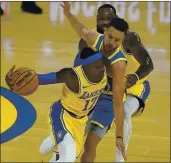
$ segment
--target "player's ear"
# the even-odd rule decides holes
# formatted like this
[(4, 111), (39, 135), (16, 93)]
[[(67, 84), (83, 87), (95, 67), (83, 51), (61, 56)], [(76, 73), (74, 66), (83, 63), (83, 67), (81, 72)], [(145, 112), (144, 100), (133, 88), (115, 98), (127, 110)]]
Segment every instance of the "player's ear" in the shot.
[(122, 40), (123, 43), (125, 39), (125, 38), (125, 34)]

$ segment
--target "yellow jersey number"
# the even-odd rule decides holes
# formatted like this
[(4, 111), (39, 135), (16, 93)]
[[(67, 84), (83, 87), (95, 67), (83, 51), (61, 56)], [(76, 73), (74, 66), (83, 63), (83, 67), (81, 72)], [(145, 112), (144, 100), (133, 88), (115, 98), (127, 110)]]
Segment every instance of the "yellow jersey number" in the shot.
[(98, 97), (94, 97), (94, 98), (90, 100), (86, 100), (85, 109), (84, 107), (83, 111), (91, 110), (93, 106), (94, 106), (98, 99)]

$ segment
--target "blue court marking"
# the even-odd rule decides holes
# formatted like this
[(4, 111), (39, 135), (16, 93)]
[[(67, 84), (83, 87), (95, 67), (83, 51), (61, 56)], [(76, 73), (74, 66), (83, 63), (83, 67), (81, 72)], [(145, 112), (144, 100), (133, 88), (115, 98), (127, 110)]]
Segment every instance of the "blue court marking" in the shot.
[(36, 120), (37, 115), (36, 112), (35, 108), (33, 106), (29, 101), (17, 94), (12, 92), (6, 88), (0, 87), (1, 91), (0, 90), (0, 95), (4, 97), (10, 101), (16, 108), (17, 112), (17, 118), (14, 124), (7, 130), (1, 134), (0, 135), (0, 142), (1, 144), (11, 140), (17, 137), (25, 132), (30, 128), (32, 127)]

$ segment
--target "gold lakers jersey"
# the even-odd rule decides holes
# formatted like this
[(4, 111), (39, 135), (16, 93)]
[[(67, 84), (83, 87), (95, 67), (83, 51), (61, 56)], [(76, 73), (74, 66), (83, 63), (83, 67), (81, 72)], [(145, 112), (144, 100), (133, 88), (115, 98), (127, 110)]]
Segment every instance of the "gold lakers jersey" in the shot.
[(79, 82), (79, 93), (75, 93), (66, 86), (68, 85), (65, 85), (63, 86), (61, 102), (64, 108), (69, 111), (78, 116), (84, 116), (88, 114), (94, 107), (99, 97), (107, 83), (106, 74), (104, 74), (104, 76), (102, 80), (98, 83), (93, 83), (88, 80), (83, 70), (82, 66), (77, 66), (79, 67), (73, 68), (73, 69), (77, 75)]

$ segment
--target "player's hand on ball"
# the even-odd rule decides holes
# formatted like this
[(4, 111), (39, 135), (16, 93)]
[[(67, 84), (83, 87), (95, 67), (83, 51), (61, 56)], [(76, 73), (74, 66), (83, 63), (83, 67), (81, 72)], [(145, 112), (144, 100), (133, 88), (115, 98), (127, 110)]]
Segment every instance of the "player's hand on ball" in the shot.
[(13, 84), (14, 86), (14, 81), (12, 77), (13, 71), (14, 73), (15, 65), (12, 66), (12, 67), (6, 75), (5, 80), (9, 88), (12, 90)]
[(129, 88), (136, 84), (136, 83), (138, 80), (137, 76), (134, 74), (130, 74), (126, 75), (125, 79), (126, 77), (125, 86), (127, 88)]
[(63, 4), (60, 5), (63, 7), (64, 13), (66, 16), (70, 13), (71, 3), (69, 2), (64, 1)]
[(37, 89), (39, 85), (39, 78), (36, 72), (32, 69), (25, 67), (21, 67), (14, 71), (15, 67), (14, 65), (9, 71), (7, 74), (5, 79), (7, 84), (12, 91), (20, 95), (29, 95), (35, 92)]
[(122, 138), (117, 138), (116, 141), (116, 145), (119, 150), (120, 150), (125, 161), (127, 160), (127, 157), (126, 156), (124, 143)]

